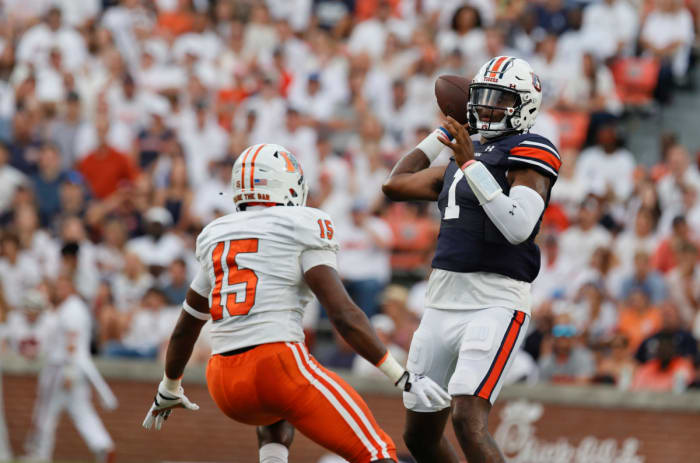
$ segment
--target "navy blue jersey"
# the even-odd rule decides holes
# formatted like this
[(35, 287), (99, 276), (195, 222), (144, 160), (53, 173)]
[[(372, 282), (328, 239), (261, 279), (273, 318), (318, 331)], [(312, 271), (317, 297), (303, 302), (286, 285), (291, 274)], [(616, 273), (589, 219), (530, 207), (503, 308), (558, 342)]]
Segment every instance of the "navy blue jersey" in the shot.
[[(516, 246), (508, 241), (486, 215), (456, 162), (452, 159), (447, 167), (443, 180), (443, 187), (438, 199), (438, 206), (442, 217), (436, 252), (431, 267), (460, 273), (487, 272), (499, 274), (521, 281), (532, 282), (538, 274), (540, 265), (540, 252), (534, 240), (540, 228), (541, 216), (529, 238)], [(475, 158), (485, 165), (508, 196), (510, 188), (506, 175), (509, 170), (531, 168), (551, 179), (550, 187), (545, 204), (547, 206), (551, 190), (556, 180), (561, 162), (559, 154), (553, 144), (542, 136), (527, 133), (500, 138), (484, 143), (474, 142)]]

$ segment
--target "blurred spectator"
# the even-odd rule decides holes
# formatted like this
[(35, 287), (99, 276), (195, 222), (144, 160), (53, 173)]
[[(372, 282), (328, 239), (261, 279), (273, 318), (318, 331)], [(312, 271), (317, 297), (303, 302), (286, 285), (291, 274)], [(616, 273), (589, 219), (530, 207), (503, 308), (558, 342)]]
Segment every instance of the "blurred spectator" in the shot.
[(633, 174), (635, 166), (634, 156), (628, 150), (621, 146), (621, 142), (617, 132), (617, 125), (611, 124), (600, 127), (597, 132), (597, 144), (581, 152), (580, 158), (577, 162), (577, 174), (587, 187), (586, 192), (602, 198), (607, 198), (613, 202), (624, 202), (633, 191)]
[(677, 256), (678, 251), (686, 244), (691, 243), (688, 225), (684, 216), (675, 216), (672, 222), (672, 230), (670, 235), (661, 240), (652, 258), (652, 266), (663, 273), (667, 273), (675, 267), (678, 261)]
[(485, 46), (485, 36), (482, 27), (482, 20), (478, 9), (470, 5), (465, 5), (458, 8), (455, 12), (451, 20), (450, 29), (446, 29), (440, 32), (436, 39), (437, 48), (444, 57), (457, 50), (470, 61), (481, 56), (482, 50)]
[(690, 59), (690, 49), (695, 37), (693, 19), (690, 13), (682, 0), (655, 0), (654, 8), (646, 17), (640, 33), (640, 46), (643, 52), (660, 60), (661, 66), (656, 93), (657, 99), (662, 103), (669, 102), (674, 82), (684, 82)]
[[(682, 144), (675, 144), (668, 148), (665, 163), (668, 167), (668, 173), (659, 180), (657, 187), (661, 208), (664, 212), (664, 216), (674, 217), (682, 213), (683, 203), (683, 187), (691, 187), (696, 191), (700, 191), (700, 173), (696, 165), (692, 164), (690, 160), (690, 156), (687, 149)], [(668, 227), (664, 227), (662, 222), (660, 232), (664, 233), (668, 232)]]
[(167, 209), (160, 207), (152, 207), (144, 214), (146, 233), (145, 235), (129, 240), (125, 246), (128, 251), (139, 255), (144, 264), (148, 266), (151, 273), (157, 276), (172, 262), (182, 254), (184, 247), (182, 242), (178, 236), (167, 230), (172, 224), (172, 217), (170, 213)]
[(37, 162), (40, 145), (40, 141), (36, 132), (36, 128), (34, 117), (26, 108), (21, 108), (15, 112), (12, 123), (12, 136), (7, 146), (10, 157), (10, 164), (23, 173), (29, 175), (34, 174), (37, 169)]
[(561, 255), (557, 238), (554, 234), (547, 234), (541, 237), (540, 247), (541, 251), (541, 260), (540, 271), (536, 279), (533, 281), (531, 289), (533, 307), (538, 306), (545, 301), (558, 296), (562, 296), (565, 292), (565, 275), (567, 270), (563, 264), (565, 260)]
[(675, 348), (672, 335), (664, 333), (658, 336), (654, 357), (640, 366), (635, 373), (631, 388), (637, 390), (672, 391), (678, 393), (684, 391), (693, 379), (693, 363), (686, 358), (679, 356)]
[(91, 302), (96, 294), (97, 286), (99, 284), (98, 275), (91, 267), (89, 272), (87, 267), (83, 264), (86, 261), (79, 259), (80, 243), (73, 241), (67, 241), (61, 249), (61, 273), (66, 277), (70, 278), (75, 289), (80, 296), (85, 300)]
[(5, 231), (0, 237), (0, 252), (2, 253), (0, 259), (0, 280), (5, 301), (10, 308), (19, 308), (21, 303), (24, 292), (37, 285), (41, 279), (41, 270), (37, 262), (27, 253), (20, 249), (20, 241), (18, 236), (10, 231)]
[(126, 252), (124, 256), (124, 265), (122, 271), (113, 278), (112, 289), (115, 304), (118, 310), (125, 313), (131, 310), (134, 305), (142, 298), (146, 291), (154, 285), (154, 278), (145, 268), (138, 254), (131, 252)]
[[(219, 216), (235, 212), (235, 207), (231, 197), (228, 193), (231, 182), (232, 169), (233, 163), (229, 160), (223, 160), (213, 164), (211, 178), (194, 192), (194, 197), (191, 203), (190, 211), (194, 219), (199, 220), (199, 223), (205, 224)], [(171, 174), (171, 189), (176, 188), (178, 184), (182, 187), (186, 180), (185, 176), (187, 165), (181, 162), (176, 162), (173, 166), (173, 170)]]
[(633, 7), (625, 0), (603, 0), (599, 2), (592, 2), (584, 9), (582, 27), (582, 41), (586, 49), (593, 51), (598, 59), (604, 60), (620, 54), (627, 55), (632, 53), (635, 39), (637, 35), (639, 20)]
[(136, 149), (139, 168), (148, 169), (158, 158), (160, 154), (166, 150), (166, 144), (175, 139), (175, 134), (173, 130), (166, 126), (165, 119), (169, 110), (169, 104), (167, 100), (163, 98), (152, 97), (145, 103), (147, 114), (145, 127), (140, 130), (137, 137)]
[(52, 279), (58, 275), (60, 262), (60, 247), (54, 238), (44, 229), (40, 228), (39, 218), (36, 209), (33, 205), (25, 204), (17, 207), (15, 211), (13, 224), (15, 228), (20, 241), (20, 248), (34, 259), (38, 264), (41, 270), (41, 277)]
[(575, 73), (563, 88), (559, 103), (559, 107), (566, 110), (581, 111), (590, 113), (590, 119), (587, 140), (593, 142), (599, 127), (614, 120), (622, 114), (623, 106), (617, 95), (615, 85), (612, 74), (606, 66), (599, 64), (593, 54), (587, 52), (583, 54), (579, 72)]
[(49, 60), (48, 54), (54, 47), (58, 48), (65, 59), (67, 69), (76, 70), (87, 58), (85, 43), (83, 37), (71, 27), (63, 26), (62, 21), (62, 13), (60, 8), (54, 6), (47, 11), (43, 22), (36, 25), (25, 32), (17, 47), (17, 58), (20, 63), (30, 64), (40, 69), (47, 65)]
[(47, 348), (46, 341), (47, 330), (54, 321), (49, 310), (50, 304), (45, 294), (38, 289), (29, 289), (22, 296), (22, 301), (20, 306), (10, 312), (7, 317), (6, 324), (7, 339), (11, 348), (16, 352), (30, 360), (35, 360)]
[(438, 228), (434, 221), (428, 216), (426, 205), (419, 203), (392, 204), (384, 217), (393, 231), (393, 246), (391, 250), (392, 279), (413, 283), (424, 278), (427, 267), (426, 262), (431, 258), (438, 232)]
[(178, 258), (171, 262), (168, 268), (167, 279), (167, 283), (163, 286), (162, 290), (166, 298), (168, 305), (175, 306), (181, 305), (184, 300), (190, 285), (190, 281), (187, 277), (187, 269), (185, 261), (181, 258)]
[(591, 281), (580, 288), (579, 293), (574, 301), (576, 304), (570, 312), (572, 320), (578, 331), (582, 333), (588, 343), (594, 344), (611, 336), (617, 324), (617, 309), (615, 304), (608, 296), (604, 288), (597, 282)]
[(686, 242), (681, 243), (676, 253), (678, 265), (667, 274), (667, 280), (669, 288), (669, 298), (677, 307), (680, 316), (686, 326), (692, 326), (698, 316), (700, 304), (700, 269), (698, 266), (698, 251), (695, 245)]
[(650, 304), (657, 305), (667, 298), (667, 293), (666, 283), (661, 274), (653, 270), (648, 253), (640, 250), (635, 253), (634, 258), (634, 267), (633, 274), (622, 281), (619, 299), (624, 300), (628, 300), (632, 291), (639, 289), (643, 290), (650, 298)]
[(409, 293), (405, 288), (399, 285), (388, 285), (381, 295), (381, 310), (382, 314), (387, 315), (392, 321), (394, 325), (391, 336), (391, 342), (395, 344), (407, 352), (409, 348), (412, 337), (419, 324), (419, 318), (408, 309), (407, 305)]
[(590, 197), (581, 203), (578, 215), (578, 223), (570, 227), (560, 235), (559, 243), (559, 247), (562, 257), (565, 261), (567, 272), (576, 271), (586, 266), (596, 249), (600, 247), (607, 247), (611, 244), (612, 238), (609, 232), (603, 227), (598, 222), (600, 218), (600, 204), (594, 197)]
[(563, 91), (567, 84), (579, 75), (577, 67), (573, 67), (561, 56), (558, 53), (557, 43), (558, 39), (556, 35), (551, 33), (543, 36), (538, 42), (535, 49), (536, 53), (529, 61), (534, 68), (538, 70), (538, 75), (541, 80), (542, 84), (543, 101), (546, 106), (554, 106), (560, 99)]
[(220, 159), (225, 155), (226, 141), (226, 134), (213, 117), (208, 111), (208, 105), (206, 101), (201, 100), (195, 103), (195, 113), (194, 122), (183, 127), (180, 133), (180, 139), (188, 166), (189, 179), (192, 185), (197, 187), (203, 184), (209, 176), (210, 163)]
[(377, 8), (374, 16), (359, 23), (354, 29), (348, 41), (348, 48), (351, 53), (367, 52), (371, 54), (374, 58), (378, 58), (383, 54), (387, 36), (390, 32), (396, 35), (405, 41), (410, 37), (411, 29), (410, 24), (398, 18), (392, 16), (392, 9), (389, 0), (379, 0)]
[(102, 231), (103, 241), (96, 246), (96, 261), (101, 276), (110, 279), (117, 275), (124, 267), (125, 255), (125, 246), (127, 238), (127, 231), (123, 222), (115, 218), (112, 218), (105, 222)]
[(629, 340), (623, 335), (617, 334), (609, 340), (598, 360), (596, 373), (592, 381), (593, 383), (606, 384), (615, 384), (620, 390), (627, 390), (630, 388), (636, 366), (633, 358), (629, 350)]
[(564, 4), (565, 2), (561, 0), (546, 0), (546, 1), (536, 4), (532, 7), (536, 13), (538, 25), (548, 32), (559, 35), (567, 29), (568, 24), (567, 15), (567, 11)]
[(560, 383), (587, 383), (595, 373), (595, 365), (592, 353), (581, 341), (575, 326), (569, 323), (567, 317), (558, 317), (552, 329), (551, 334), (544, 339), (541, 354), (538, 362), (540, 370), (540, 376), (542, 380)]
[(646, 208), (640, 208), (636, 215), (633, 228), (624, 231), (618, 235), (615, 241), (615, 250), (622, 268), (628, 271), (633, 268), (636, 255), (641, 251), (650, 256), (654, 253), (658, 242), (658, 237), (654, 234), (655, 226), (655, 218), (652, 211)]
[(667, 336), (671, 336), (674, 346), (675, 352), (680, 356), (687, 358), (692, 361), (698, 354), (698, 344), (691, 332), (686, 329), (687, 324), (683, 323), (678, 310), (672, 303), (665, 303), (660, 307), (663, 318), (663, 325), (660, 331), (645, 339), (636, 351), (635, 357), (638, 362), (644, 363), (654, 358), (660, 337)]
[(303, 125), (303, 120), (297, 108), (289, 107), (286, 111), (285, 125), (277, 130), (274, 136), (268, 137), (271, 142), (282, 145), (293, 153), (304, 169), (304, 175), (308, 183), (311, 185), (317, 184), (318, 173), (317, 169), (318, 163), (318, 156), (316, 150), (317, 135), (315, 130), (308, 126)]
[(107, 135), (110, 123), (107, 115), (101, 113), (96, 120), (98, 143), (96, 150), (90, 153), (78, 163), (78, 169), (85, 178), (95, 196), (100, 199), (106, 198), (130, 182), (135, 181), (138, 175), (138, 170), (126, 155), (117, 151), (108, 144)]
[(68, 174), (62, 167), (60, 153), (57, 146), (49, 144), (45, 144), (41, 150), (38, 162), (38, 172), (33, 177), (33, 185), (37, 200), (40, 219), (42, 226), (46, 226), (51, 224), (54, 217), (61, 211), (60, 198), (60, 190), (61, 184), (67, 180)]
[(128, 314), (122, 336), (121, 341), (112, 341), (107, 344), (105, 354), (112, 357), (147, 358), (155, 358), (160, 348), (167, 340), (175, 324), (179, 311), (173, 308), (167, 308), (165, 294), (156, 288), (150, 288), (144, 295), (140, 305)]
[(629, 339), (629, 347), (631, 351), (635, 351), (644, 339), (659, 330), (663, 324), (662, 316), (660, 310), (650, 304), (650, 295), (644, 287), (636, 286), (631, 289), (622, 309), (620, 310), (618, 318), (618, 330)]
[(369, 215), (368, 206), (364, 201), (358, 200), (353, 204), (350, 221), (337, 223), (337, 231), (340, 248), (338, 255), (338, 266), (340, 275), (347, 290), (351, 297), (370, 318), (379, 311), (378, 300), (380, 294), (390, 278), (391, 272), (389, 252), (392, 242), (392, 235), (391, 230), (384, 220)]
[(17, 187), (27, 182), (26, 176), (20, 171), (14, 167), (8, 164), (8, 151), (5, 145), (0, 143), (0, 214), (4, 214), (9, 209), (15, 192)]
[(552, 189), (549, 209), (553, 207), (561, 207), (567, 218), (571, 219), (575, 217), (578, 210), (579, 206), (586, 196), (587, 182), (578, 175), (576, 170), (578, 153), (572, 150), (560, 150), (560, 155), (562, 159), (562, 163), (557, 180)]

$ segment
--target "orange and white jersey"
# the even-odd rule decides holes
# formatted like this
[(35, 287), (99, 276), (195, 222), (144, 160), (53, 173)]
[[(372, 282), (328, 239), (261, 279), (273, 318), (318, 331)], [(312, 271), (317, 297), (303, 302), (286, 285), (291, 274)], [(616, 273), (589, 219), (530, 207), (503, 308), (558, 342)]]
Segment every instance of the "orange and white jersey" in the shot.
[(338, 246), (334, 234), (334, 225), (326, 213), (315, 208), (275, 206), (259, 210), (238, 212), (218, 218), (205, 227), (197, 239), (196, 256), (202, 267), (190, 287), (201, 296), (208, 297), (213, 325), (211, 331), (212, 350), (214, 354), (250, 346), (274, 342), (301, 342), (304, 338), (302, 323), (303, 310), (314, 296), (302, 277), (305, 271), (317, 265), (329, 265), (335, 268)]

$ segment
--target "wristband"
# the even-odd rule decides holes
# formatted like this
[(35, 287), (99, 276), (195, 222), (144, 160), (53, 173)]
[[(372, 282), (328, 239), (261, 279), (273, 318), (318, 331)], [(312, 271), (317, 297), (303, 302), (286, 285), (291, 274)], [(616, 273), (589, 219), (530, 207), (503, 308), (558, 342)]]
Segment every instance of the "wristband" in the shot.
[(438, 137), (442, 137), (451, 141), (453, 138), (447, 130), (441, 127), (439, 127), (421, 141), (416, 147), (424, 153), (431, 163), (436, 159), (445, 146), (438, 140)]
[(181, 377), (177, 379), (172, 379), (168, 378), (166, 374), (164, 373), (162, 382), (166, 390), (174, 395), (179, 395), (179, 391), (181, 384)]
[(377, 368), (389, 378), (394, 384), (398, 386), (406, 371), (393, 357), (388, 350), (383, 358), (376, 364)]
[(461, 166), (461, 170), (464, 171), (467, 167), (476, 162), (474, 159), (473, 159), (466, 162)]
[(502, 189), (496, 180), (483, 163), (472, 160), (464, 163), (462, 170), (473, 192), (479, 201), (480, 206), (492, 200), (498, 195), (502, 193)]

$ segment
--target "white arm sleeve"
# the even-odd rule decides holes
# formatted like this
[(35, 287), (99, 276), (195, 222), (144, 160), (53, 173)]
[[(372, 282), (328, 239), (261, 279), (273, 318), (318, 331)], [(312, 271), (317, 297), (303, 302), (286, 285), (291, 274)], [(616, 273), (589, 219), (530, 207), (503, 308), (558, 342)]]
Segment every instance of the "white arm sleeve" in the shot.
[(309, 249), (302, 252), (301, 257), (301, 265), (304, 273), (316, 266), (323, 265), (327, 265), (337, 270), (337, 257), (335, 252), (331, 250), (317, 249)]
[(491, 200), (481, 205), (487, 215), (498, 229), (511, 244), (520, 244), (530, 236), (544, 209), (544, 200), (537, 192), (526, 186), (518, 185), (510, 189), (510, 195), (507, 196), (501, 192)]

